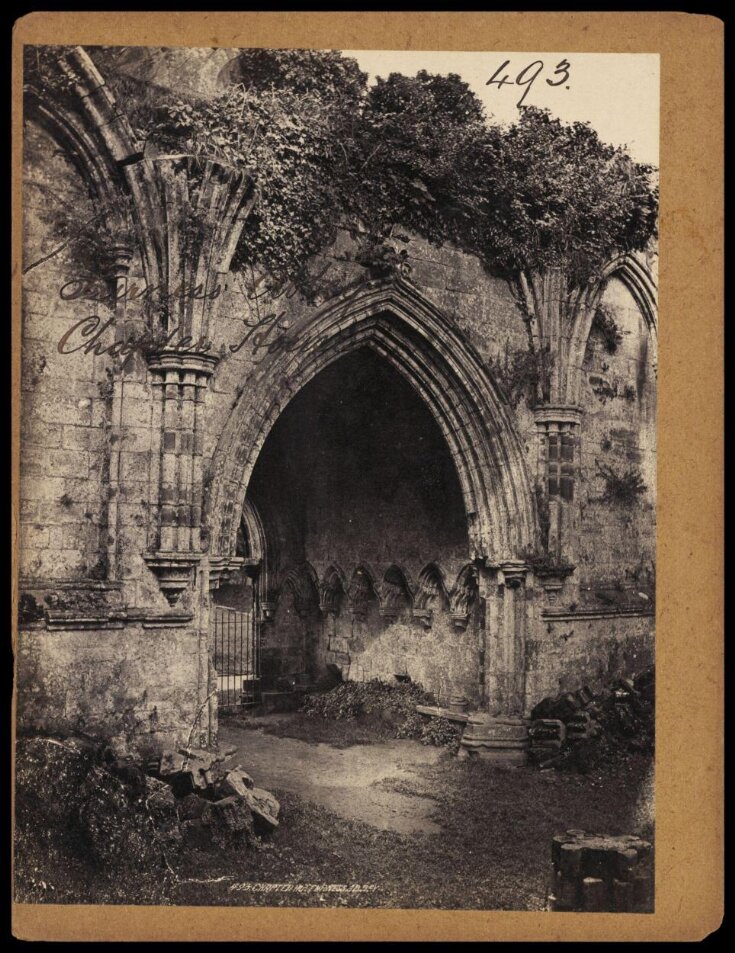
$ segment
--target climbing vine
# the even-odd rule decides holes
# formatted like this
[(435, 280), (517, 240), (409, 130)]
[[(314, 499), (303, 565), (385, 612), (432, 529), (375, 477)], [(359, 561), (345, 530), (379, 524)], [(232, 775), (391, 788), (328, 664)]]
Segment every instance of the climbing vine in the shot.
[[(652, 167), (634, 162), (624, 149), (604, 144), (588, 123), (565, 124), (540, 108), (523, 108), (518, 123), (505, 127), (489, 122), (478, 98), (457, 75), (438, 76), (421, 71), (414, 78), (394, 73), (370, 86), (355, 62), (339, 53), (302, 50), (244, 50), (236, 60), (222, 93), (207, 99), (172, 92), (121, 72), (112, 48), (90, 48), (145, 154), (183, 153), (205, 162), (213, 159), (245, 170), (255, 183), (257, 199), (246, 221), (232, 267), (257, 266), (274, 283), (308, 284), (308, 261), (332, 242), (340, 225), (360, 223), (366, 268), (376, 267), (370, 250), (379, 249), (397, 225), (438, 244), (450, 241), (479, 258), (489, 270), (510, 277), (520, 272), (562, 268), (572, 284), (580, 287), (599, 271), (612, 254), (641, 249), (656, 232), (657, 190)], [(63, 48), (26, 47), (26, 85), (72, 102), (76, 92), (68, 71), (58, 66)]]
[(605, 481), (605, 487), (601, 498), (601, 502), (626, 506), (631, 506), (646, 492), (647, 488), (639, 468), (631, 467), (621, 472), (616, 471), (597, 462), (598, 471)]
[(601, 304), (596, 310), (592, 323), (590, 333), (599, 338), (602, 342), (606, 352), (612, 355), (616, 353), (622, 341), (622, 336), (617, 323), (612, 313), (609, 308)]
[(489, 359), (487, 363), (493, 377), (500, 387), (508, 403), (515, 409), (524, 398), (528, 406), (532, 408), (538, 404), (548, 386), (548, 376), (553, 365), (553, 356), (546, 350), (540, 353), (524, 348), (513, 350), (506, 350), (501, 358)]

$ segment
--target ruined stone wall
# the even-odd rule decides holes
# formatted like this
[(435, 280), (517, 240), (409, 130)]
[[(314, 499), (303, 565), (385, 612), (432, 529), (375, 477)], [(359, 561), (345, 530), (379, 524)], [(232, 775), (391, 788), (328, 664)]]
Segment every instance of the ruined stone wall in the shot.
[[(652, 600), (655, 576), (656, 420), (656, 385), (651, 338), (642, 315), (631, 295), (619, 281), (612, 281), (603, 302), (618, 326), (620, 339), (614, 353), (610, 353), (600, 335), (593, 330), (589, 340), (583, 374), (583, 398), (584, 414), (581, 425), (580, 513), (578, 562), (581, 594), (585, 603), (617, 598), (626, 606)], [(646, 490), (628, 502), (605, 501), (606, 469), (620, 476), (634, 470), (640, 473)]]
[(583, 612), (559, 612), (553, 611), (540, 612), (531, 637), (526, 643), (526, 690), (528, 711), (544, 697), (566, 691), (573, 691), (585, 684), (594, 689), (614, 677), (635, 674), (645, 670), (654, 662), (653, 615), (639, 611)]
[(452, 696), (463, 696), (474, 706), (479, 706), (483, 698), (480, 667), (481, 638), (476, 615), (467, 625), (455, 627), (448, 611), (439, 610), (435, 614), (430, 627), (425, 627), (420, 620), (412, 619), (409, 613), (399, 620), (383, 619), (376, 610), (365, 619), (356, 619), (347, 613), (327, 622), (330, 657), (344, 660), (342, 666), (343, 676), (352, 680), (363, 681), (377, 678), (394, 684), (396, 675), (405, 676), (434, 694), (439, 704), (448, 704)]
[[(122, 738), (171, 734), (182, 740), (214, 723), (208, 639), (210, 588), (219, 582), (210, 539), (222, 514), (206, 510), (221, 477), (217, 453), (234, 415), (251, 418), (264, 439), (297, 394), (292, 369), (308, 358), (291, 342), (291, 363), (279, 377), (262, 373), (289, 329), (375, 275), (354, 260), (358, 244), (345, 230), (312, 264), (316, 290), (310, 302), (289, 288), (268, 296), (257, 274), (218, 274), (222, 290), (211, 335), (213, 376), (195, 385), (183, 371), (172, 418), (164, 422), (164, 375), (154, 373), (142, 355), (134, 354), (122, 365), (105, 353), (59, 353), (58, 343), (75, 324), (93, 313), (112, 324), (100, 338), (103, 346), (145, 327), (144, 308), (134, 299), (113, 308), (97, 301), (62, 299), (58, 290), (80, 270), (55, 228), (55, 210), (70, 205), (81, 222), (97, 214), (88, 185), (55, 140), (29, 121), (26, 140), (21, 409), (19, 711), (22, 721), (96, 730), (107, 721)], [(426, 454), (437, 458), (436, 432), (378, 402), (371, 436), (346, 430), (322, 458), (318, 437), (300, 420), (304, 456), (291, 484), (275, 482), (288, 463), (288, 440), (271, 465), (237, 455), (240, 472), (255, 468), (252, 493), (261, 507), (270, 549), (265, 601), (273, 601), (274, 620), (263, 624), (265, 658), (275, 674), (337, 663), (348, 678), (409, 676), (441, 697), (463, 693), (475, 704), (493, 704), (490, 649), (503, 620), (460, 586), (460, 575), (472, 557), (467, 536), (477, 513), (465, 513), (443, 461), (435, 482), (447, 490), (432, 501)], [(527, 664), (526, 701), (613, 670), (639, 668), (651, 654), (655, 563), (655, 368), (650, 333), (630, 292), (613, 279), (604, 300), (622, 335), (613, 354), (593, 331), (585, 358), (580, 420), (574, 443), (577, 477), (565, 524), (564, 553), (576, 569), (562, 580), (545, 577), (538, 564), (525, 567), (524, 625), (507, 618)], [(479, 357), (496, 385), (528, 345), (528, 330), (505, 282), (488, 274), (474, 257), (409, 236), (398, 243), (405, 256), (401, 279), (442, 313)], [(173, 467), (194, 499), (187, 512), (202, 515), (202, 543), (178, 602), (163, 595), (168, 568), (159, 554), (155, 574), (147, 555), (169, 547), (160, 530), (175, 538), (180, 502), (160, 477), (164, 464)], [(503, 403), (522, 449), (529, 483), (544, 492), (547, 480), (536, 415), (522, 393)], [(637, 466), (647, 489), (629, 505), (607, 502), (599, 465), (620, 472)], [(131, 247), (121, 281), (144, 287), (142, 259)], [(371, 591), (362, 604), (354, 575), (362, 565), (368, 569)], [(277, 408), (274, 420), (259, 419), (265, 389)], [(219, 591), (221, 604), (247, 605), (241, 595)], [(191, 485), (192, 460), (202, 465), (201, 485)], [(492, 584), (498, 567), (476, 566)], [(435, 566), (441, 586), (421, 576)], [(499, 486), (500, 473), (486, 473), (488, 486)], [(305, 565), (311, 575), (286, 579)], [(372, 479), (371, 460), (384, 455)], [(257, 466), (267, 469), (258, 489)], [(217, 504), (234, 507), (232, 494)], [(538, 554), (518, 552), (518, 562)], [(215, 77), (220, 61), (206, 66)]]
[(110, 392), (109, 357), (79, 354), (59, 354), (57, 346), (65, 331), (84, 315), (78, 303), (61, 299), (59, 291), (70, 276), (70, 262), (60, 254), (44, 261), (64, 240), (52, 231), (53, 213), (63, 203), (73, 206), (81, 221), (94, 217), (94, 207), (79, 175), (49, 137), (33, 124), (27, 125), (24, 207), (24, 266), (21, 362), (21, 446), (20, 577), (36, 580), (105, 579), (107, 572), (108, 499), (103, 485), (109, 471), (108, 421)]
[[(201, 716), (211, 680), (197, 594), (173, 613), (144, 562), (153, 507), (150, 476), (155, 416), (153, 393), (143, 358), (133, 354), (122, 377), (109, 353), (100, 353), (132, 328), (143, 326), (141, 306), (131, 301), (117, 311), (105, 303), (76, 297), (87, 261), (71, 254), (65, 233), (59, 231), (60, 209), (71, 209), (80, 227), (100, 214), (83, 179), (55, 141), (33, 122), (25, 123), (23, 304), (21, 330), (21, 422), (19, 544), (18, 718), (20, 727), (87, 732), (109, 737), (125, 748), (135, 735), (158, 742), (186, 739), (210, 734), (208, 719)], [(73, 327), (92, 315), (98, 315), (100, 328), (111, 322), (97, 349), (80, 350), (91, 338), (78, 332), (64, 340)], [(142, 267), (136, 255), (130, 266), (130, 281), (142, 286)], [(121, 426), (121, 402), (125, 401), (126, 426)]]
[[(638, 304), (620, 281), (612, 280), (603, 299), (603, 306), (613, 319), (618, 342), (608, 345), (605, 336), (594, 327), (587, 346), (583, 371), (582, 409), (579, 440), (579, 478), (575, 486), (576, 502), (571, 508), (569, 552), (577, 571), (559, 587), (544, 588), (542, 579), (537, 583), (541, 598), (530, 625), (533, 633), (526, 646), (528, 665), (526, 684), (529, 706), (545, 695), (574, 687), (580, 680), (599, 681), (606, 676), (640, 671), (652, 663), (655, 599), (656, 400), (654, 343)], [(635, 471), (646, 488), (627, 499), (609, 499), (606, 473), (624, 476)]]
[(203, 657), (200, 632), (190, 627), (177, 628), (148, 622), (99, 628), (47, 628), (42, 625), (20, 628), (18, 644), (18, 663), (21, 676), (19, 687), (17, 716), (20, 728), (86, 734), (109, 739), (119, 747), (129, 748), (143, 742), (154, 745), (188, 742), (192, 744), (209, 743), (209, 728), (195, 719), (200, 705), (199, 686), (209, 675), (202, 668)]

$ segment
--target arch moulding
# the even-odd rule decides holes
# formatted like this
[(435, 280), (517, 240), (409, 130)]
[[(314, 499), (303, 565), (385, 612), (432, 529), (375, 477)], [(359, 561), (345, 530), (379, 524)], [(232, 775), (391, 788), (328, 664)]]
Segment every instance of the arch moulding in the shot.
[(234, 554), (236, 535), (252, 470), (268, 433), (293, 396), (329, 364), (359, 348), (370, 347), (404, 376), (424, 400), (442, 431), (455, 464), (463, 496), (469, 541), (469, 558), (491, 566), (522, 557), (537, 541), (536, 509), (520, 441), (507, 409), (481, 360), (459, 330), (405, 279), (392, 282), (367, 282), (339, 296), (297, 322), (288, 332), (286, 347), (266, 357), (256, 369), (231, 412), (214, 454), (208, 494), (204, 501), (204, 529), (209, 538), (210, 559), (225, 559)]

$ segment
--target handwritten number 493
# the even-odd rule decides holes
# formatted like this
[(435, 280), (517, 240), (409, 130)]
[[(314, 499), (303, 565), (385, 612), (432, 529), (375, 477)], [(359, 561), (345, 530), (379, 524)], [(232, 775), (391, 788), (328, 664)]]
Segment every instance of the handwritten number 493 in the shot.
[[(511, 60), (507, 60), (500, 65), (491, 78), (487, 81), (486, 85), (496, 84), (500, 88), (505, 85), (512, 85), (525, 86), (523, 93), (516, 106), (521, 107), (533, 84), (543, 70), (545, 65), (543, 61), (537, 60), (530, 63), (521, 70), (514, 81), (510, 79), (507, 73), (500, 78), (501, 72), (509, 66)], [(553, 75), (556, 79), (546, 79), (546, 84), (553, 87), (559, 86), (567, 83), (569, 79), (570, 63), (564, 58), (555, 68)]]

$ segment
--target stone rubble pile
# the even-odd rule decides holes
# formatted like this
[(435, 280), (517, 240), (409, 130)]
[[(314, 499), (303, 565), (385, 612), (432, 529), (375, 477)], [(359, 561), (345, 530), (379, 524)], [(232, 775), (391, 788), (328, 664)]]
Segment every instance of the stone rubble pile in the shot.
[(269, 792), (257, 787), (245, 768), (234, 760), (235, 750), (219, 753), (190, 748), (163, 751), (160, 756), (141, 763), (131, 757), (119, 758), (86, 740), (74, 738), (56, 739), (38, 736), (18, 739), (16, 754), (17, 797), (16, 823), (27, 835), (39, 839), (39, 845), (55, 843), (63, 834), (70, 848), (100, 864), (157, 864), (181, 849), (208, 850), (241, 849), (253, 845), (257, 839), (279, 827), (280, 802)]
[(248, 845), (256, 837), (278, 828), (280, 808), (279, 801), (269, 792), (255, 786), (255, 782), (243, 766), (231, 760), (238, 752), (233, 749), (221, 753), (185, 747), (175, 750), (165, 750), (158, 761), (151, 762), (146, 766), (152, 776), (166, 783), (181, 806), (178, 810), (184, 843), (196, 849), (206, 849), (211, 845), (222, 848)]
[(606, 758), (614, 751), (653, 751), (655, 686), (654, 669), (649, 669), (632, 678), (621, 678), (593, 693), (587, 686), (578, 690), (545, 698), (532, 709), (529, 730), (531, 759), (541, 769), (553, 768), (587, 771), (601, 758)]

